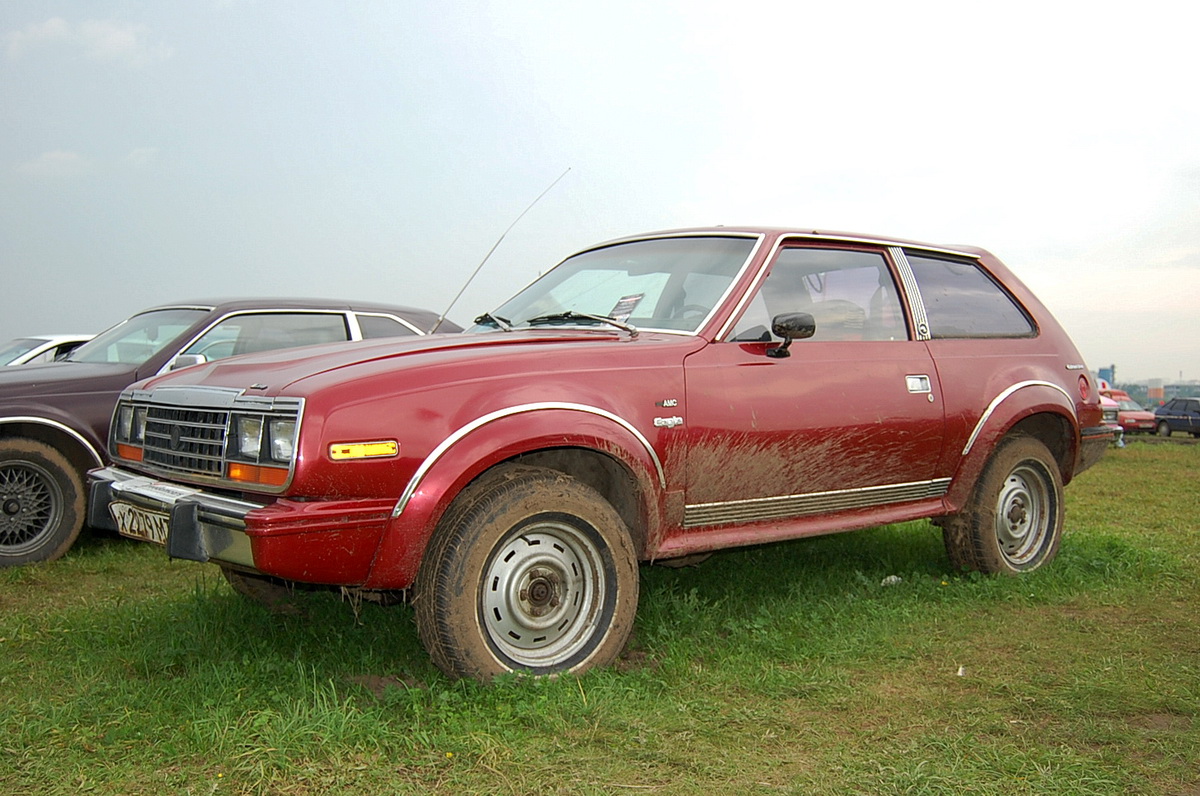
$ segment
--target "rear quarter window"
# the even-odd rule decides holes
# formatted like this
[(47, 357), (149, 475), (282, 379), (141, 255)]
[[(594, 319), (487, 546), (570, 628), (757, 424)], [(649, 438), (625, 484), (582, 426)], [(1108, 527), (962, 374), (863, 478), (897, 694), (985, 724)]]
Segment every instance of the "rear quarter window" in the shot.
[(1035, 336), (1036, 330), (1033, 323), (1014, 298), (975, 262), (906, 252), (906, 257), (914, 274), (927, 317), (931, 337), (935, 339), (968, 338), (1025, 337)]

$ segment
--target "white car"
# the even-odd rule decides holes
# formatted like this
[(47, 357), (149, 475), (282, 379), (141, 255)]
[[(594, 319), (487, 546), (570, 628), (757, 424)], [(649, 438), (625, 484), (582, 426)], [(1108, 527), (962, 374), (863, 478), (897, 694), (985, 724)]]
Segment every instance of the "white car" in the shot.
[(10, 341), (0, 348), (0, 366), (53, 362), (62, 359), (71, 351), (94, 336), (90, 334), (71, 334), (69, 335), (43, 335), (18, 338)]

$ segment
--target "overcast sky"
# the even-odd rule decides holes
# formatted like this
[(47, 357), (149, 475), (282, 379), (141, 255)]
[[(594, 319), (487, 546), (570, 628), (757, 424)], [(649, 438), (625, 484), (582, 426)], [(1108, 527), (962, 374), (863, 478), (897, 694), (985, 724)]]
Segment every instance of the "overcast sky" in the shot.
[(766, 224), (856, 231), (987, 247), (1000, 257), (1055, 311), (1094, 370), (1115, 363), (1118, 381), (1200, 379), (1200, 125), (1193, 4), (1180, 2), (818, 3), (607, 0), (601, 3), (248, 0), (33, 2), (2, 0), (0, 18), (0, 341), (27, 333), (95, 332), (148, 305), (181, 299), (236, 295), (319, 296), (383, 300), (443, 310), (501, 233), (560, 173), (571, 170), (514, 228), (449, 315), (461, 323), (494, 306), (557, 261), (589, 243), (635, 232), (708, 224)]

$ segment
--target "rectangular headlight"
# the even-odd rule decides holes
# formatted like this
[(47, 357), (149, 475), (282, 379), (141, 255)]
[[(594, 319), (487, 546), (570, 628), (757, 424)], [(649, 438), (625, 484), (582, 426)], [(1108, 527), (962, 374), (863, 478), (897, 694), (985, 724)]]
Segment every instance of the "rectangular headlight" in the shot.
[(115, 434), (117, 441), (125, 442), (130, 441), (131, 437), (133, 416), (133, 409), (131, 405), (127, 404), (120, 404), (117, 410), (116, 424)]
[(262, 449), (263, 418), (259, 416), (251, 416), (239, 415), (234, 418), (235, 422), (234, 437), (233, 442), (235, 447), (234, 454), (237, 458), (246, 459), (257, 461)]
[(273, 461), (285, 463), (290, 462), (293, 456), (295, 445), (296, 419), (272, 419), (269, 424), (269, 455)]
[(147, 408), (143, 406), (134, 406), (130, 404), (121, 404), (117, 410), (116, 437), (118, 442), (128, 442), (140, 445), (144, 440), (146, 424)]

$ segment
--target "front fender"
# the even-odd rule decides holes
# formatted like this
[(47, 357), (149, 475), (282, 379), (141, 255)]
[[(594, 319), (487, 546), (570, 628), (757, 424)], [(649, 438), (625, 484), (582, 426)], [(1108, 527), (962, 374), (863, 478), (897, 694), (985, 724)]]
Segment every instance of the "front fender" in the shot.
[(619, 462), (637, 482), (641, 513), (657, 526), (660, 502), (657, 498), (667, 488), (663, 461), (649, 440), (627, 420), (597, 407), (575, 404), (544, 403), (518, 406), (494, 412), (472, 421), (451, 434), (426, 457), (399, 496), (365, 587), (380, 589), (408, 588), (415, 578), (428, 540), (449, 505), (469, 483), (489, 469), (524, 454), (554, 449), (579, 448), (603, 454)]

